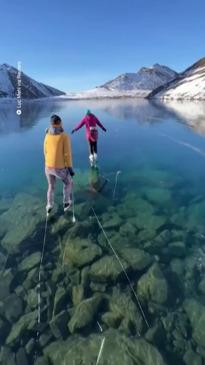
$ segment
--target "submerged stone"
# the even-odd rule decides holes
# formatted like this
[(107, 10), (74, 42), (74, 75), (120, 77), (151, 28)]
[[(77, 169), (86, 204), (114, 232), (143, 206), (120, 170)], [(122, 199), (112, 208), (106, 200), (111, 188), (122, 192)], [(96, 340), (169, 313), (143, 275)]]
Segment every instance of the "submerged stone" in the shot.
[(73, 339), (71, 338), (64, 342), (59, 341), (51, 344), (44, 350), (45, 354), (49, 359), (51, 365), (62, 364), (66, 365), (75, 364), (87, 365), (90, 364), (95, 364), (101, 347), (102, 347), (99, 364), (102, 365), (154, 365), (166, 365), (166, 364), (158, 350), (154, 346), (143, 340), (139, 340), (124, 336), (115, 330), (110, 330), (103, 332), (103, 335), (91, 335), (88, 337), (82, 337), (78, 336)]
[[(123, 270), (121, 266), (115, 257), (106, 255), (91, 265), (89, 273), (89, 276), (91, 280), (106, 283), (110, 281), (115, 282), (123, 272)], [(128, 264), (124, 261), (126, 260), (121, 260), (126, 271), (127, 267), (128, 269)]]
[(70, 242), (68, 241), (65, 251), (64, 263), (74, 265), (72, 266), (82, 267), (89, 264), (95, 260), (97, 258), (101, 256), (102, 252), (101, 248), (95, 244), (91, 243), (87, 240), (83, 239), (74, 239)]
[(27, 257), (20, 263), (19, 268), (18, 266), (19, 271), (29, 271), (39, 265), (40, 263), (41, 256), (41, 252), (35, 252)]
[[(8, 210), (0, 216), (0, 227), (3, 227), (3, 231), (2, 234), (4, 235), (1, 242), (2, 246), (9, 253), (14, 252), (18, 252), (27, 239), (34, 238), (38, 224), (43, 222), (45, 218), (44, 209), (42, 202), (40, 199), (28, 194), (24, 193), (16, 195), (16, 196)], [(28, 241), (27, 244), (28, 247)]]
[(185, 242), (177, 241), (179, 242), (174, 242), (169, 244), (168, 249), (169, 254), (176, 257), (184, 257), (186, 254), (186, 247), (184, 243)]
[(119, 256), (123, 258), (127, 263), (128, 269), (131, 269), (135, 271), (140, 271), (144, 270), (148, 267), (149, 267), (152, 262), (151, 256), (147, 253), (144, 251), (140, 249), (129, 247), (131, 248), (123, 248), (119, 250), (118, 249)]
[(143, 319), (136, 302), (135, 304), (130, 294), (121, 292), (119, 289), (114, 288), (112, 296), (108, 300), (108, 311), (102, 315), (102, 320), (108, 327), (119, 328), (126, 334), (141, 334), (142, 329), (144, 324)]
[(83, 285), (76, 285), (78, 286), (73, 286), (72, 289), (72, 301), (74, 306), (78, 305), (83, 300), (84, 296), (84, 289)]
[(53, 334), (55, 338), (61, 338), (67, 337), (68, 333), (68, 331), (67, 324), (69, 319), (69, 315), (67, 311), (62, 311), (62, 312), (52, 318), (52, 319), (49, 323), (49, 325)]
[(120, 217), (117, 213), (113, 212), (114, 213), (106, 213), (102, 215), (103, 227), (106, 229), (111, 229), (119, 227), (122, 223), (122, 219)]
[(33, 330), (36, 324), (37, 316), (37, 311), (36, 311), (25, 314), (21, 317), (12, 327), (8, 337), (7, 336), (6, 343), (8, 345), (10, 345), (16, 342), (21, 340), (21, 337), (26, 331)]
[(168, 207), (167, 206), (168, 203), (172, 203), (172, 199), (171, 192), (170, 190), (162, 187), (160, 188), (155, 187), (151, 188), (145, 187), (142, 191), (144, 196), (151, 202), (157, 205), (164, 206)]
[(68, 327), (71, 333), (73, 333), (80, 329), (81, 329), (91, 324), (94, 320), (95, 316), (102, 301), (102, 296), (98, 295), (95, 296), (84, 300), (79, 304), (77, 306), (71, 319), (68, 324)]
[(66, 305), (68, 304), (68, 300), (69, 294), (65, 289), (64, 287), (59, 286), (56, 291), (54, 299), (53, 312), (55, 314), (59, 313), (60, 312), (64, 309), (65, 309)]
[(198, 345), (204, 347), (205, 349), (205, 306), (198, 302), (194, 299), (187, 299), (184, 303), (184, 307), (192, 326), (192, 334), (193, 338)]
[(200, 292), (204, 295), (205, 295), (205, 278), (203, 278), (200, 282), (198, 288)]
[(188, 365), (203, 365), (203, 361), (201, 357), (192, 350), (190, 348), (184, 355), (183, 359), (185, 364)]
[(4, 314), (7, 320), (10, 322), (16, 321), (23, 313), (23, 302), (20, 297), (13, 293), (6, 298), (4, 302)]
[(137, 284), (137, 291), (140, 297), (144, 300), (148, 301), (150, 300), (158, 304), (162, 304), (166, 303), (168, 296), (168, 287), (167, 282), (158, 264), (156, 262), (139, 280)]
[(12, 281), (13, 281), (14, 277), (11, 269), (8, 269), (3, 272), (0, 272), (0, 300), (4, 300), (6, 296), (7, 297), (10, 294)]

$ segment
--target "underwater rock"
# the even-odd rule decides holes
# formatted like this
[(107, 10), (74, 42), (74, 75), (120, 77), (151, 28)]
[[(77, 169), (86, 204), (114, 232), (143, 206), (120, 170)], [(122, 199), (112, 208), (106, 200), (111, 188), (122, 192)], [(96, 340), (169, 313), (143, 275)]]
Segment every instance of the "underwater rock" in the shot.
[(151, 203), (155, 205), (155, 204), (160, 206), (167, 207), (168, 203), (171, 204), (172, 204), (172, 200), (171, 191), (168, 189), (162, 187), (160, 188), (155, 187), (151, 188), (145, 187), (145, 188), (140, 190), (147, 200), (151, 202)]
[(189, 349), (184, 355), (183, 359), (185, 364), (188, 365), (203, 365), (203, 362), (200, 356), (193, 351), (194, 350)]
[(23, 313), (23, 302), (20, 297), (13, 293), (14, 294), (10, 294), (4, 301), (4, 314), (6, 319), (10, 322), (16, 321)]
[(140, 335), (143, 329), (143, 319), (140, 313), (136, 303), (132, 300), (130, 293), (124, 293), (115, 287), (112, 294), (108, 301), (108, 312), (104, 313), (101, 318), (104, 323), (109, 327), (118, 328), (128, 335), (132, 334), (136, 335), (136, 334)]
[(23, 334), (28, 331), (33, 330), (36, 324), (37, 316), (37, 311), (36, 311), (25, 314), (21, 317), (20, 318), (12, 327), (10, 332), (6, 340), (6, 344), (9, 345), (10, 345), (16, 342), (16, 341), (20, 341)]
[(127, 263), (128, 265), (128, 269), (131, 269), (135, 271), (140, 271), (144, 270), (148, 267), (149, 267), (152, 262), (151, 256), (147, 253), (144, 251), (140, 249), (129, 247), (131, 248), (123, 248), (118, 250), (119, 256), (123, 258)]
[(8, 269), (3, 272), (1, 270), (0, 275), (0, 300), (4, 300), (10, 293), (12, 281), (13, 281), (14, 277), (11, 269)]
[(65, 240), (69, 240), (77, 238), (83, 238), (87, 239), (88, 235), (92, 232), (94, 223), (90, 221), (86, 220), (87, 221), (80, 222), (76, 222), (74, 226), (72, 223), (72, 227), (66, 232), (65, 236)]
[(154, 213), (154, 209), (152, 205), (147, 201), (144, 199), (140, 198), (135, 195), (131, 194), (127, 194), (123, 200), (123, 203), (118, 206), (119, 208), (119, 215), (122, 217), (127, 219), (129, 217), (135, 217), (142, 214), (145, 216), (152, 216)]
[[(35, 365), (49, 365), (49, 362), (47, 358), (45, 357), (40, 357), (39, 359), (38, 357), (34, 364)], [(60, 363), (59, 365), (61, 365)]]
[(62, 311), (62, 312), (52, 318), (52, 319), (49, 323), (50, 328), (55, 338), (57, 338), (57, 339), (62, 337), (63, 338), (67, 337), (68, 333), (68, 329), (67, 324), (69, 319), (69, 315), (67, 311)]
[(68, 302), (68, 299), (69, 295), (68, 291), (66, 291), (64, 287), (60, 286), (58, 286), (55, 294), (54, 301), (53, 310), (53, 314), (55, 315), (63, 310), (66, 306)]
[(162, 304), (166, 303), (168, 295), (168, 285), (166, 280), (158, 264), (154, 263), (150, 269), (140, 278), (137, 284), (137, 291), (139, 295), (143, 300), (150, 301), (150, 300), (158, 304)]
[(184, 257), (186, 254), (186, 247), (184, 243), (184, 242), (179, 241), (177, 242), (173, 242), (169, 244), (168, 249), (169, 254), (176, 257)]
[(130, 237), (135, 237), (137, 230), (135, 226), (130, 222), (128, 221), (126, 221), (126, 223), (121, 225), (120, 228), (119, 232), (121, 236), (126, 236), (128, 235)]
[(186, 226), (190, 231), (193, 230), (201, 233), (205, 233), (204, 219), (205, 215), (205, 201), (201, 201), (201, 202), (195, 204), (191, 204), (186, 212), (187, 217), (186, 222)]
[(16, 354), (16, 365), (29, 365), (29, 364), (26, 352), (24, 348), (22, 347), (20, 348), (19, 348)]
[(32, 353), (36, 344), (35, 338), (31, 338), (27, 343), (25, 347), (26, 353), (29, 355)]
[(28, 272), (26, 277), (24, 281), (23, 282), (23, 288), (27, 290), (31, 289), (35, 287), (37, 285), (38, 281), (39, 268), (37, 267), (33, 269)]
[(34, 252), (34, 253), (30, 255), (23, 259), (19, 265), (18, 270), (21, 271), (29, 271), (34, 268), (40, 264), (41, 254), (41, 252)]
[(173, 259), (170, 263), (170, 265), (171, 271), (177, 275), (179, 279), (183, 278), (184, 272), (184, 264), (182, 260), (177, 258), (175, 259)]
[(57, 234), (65, 232), (68, 228), (68, 227), (72, 227), (72, 223), (70, 219), (68, 219), (65, 215), (61, 215), (58, 220), (54, 223), (52, 224), (51, 233), (53, 234)]
[(169, 230), (166, 230), (162, 231), (159, 235), (158, 234), (152, 242), (151, 244), (155, 247), (153, 248), (161, 248), (167, 245), (171, 238), (171, 232)]
[(3, 365), (16, 365), (15, 357), (15, 353), (11, 351), (9, 347), (2, 346), (1, 348), (0, 357), (0, 364)]
[(204, 295), (205, 295), (205, 278), (203, 278), (200, 282), (198, 288), (200, 292)]
[(8, 334), (9, 330), (9, 327), (7, 322), (0, 318), (0, 340), (2, 344), (5, 338)]
[[(91, 265), (89, 273), (89, 276), (91, 280), (99, 282), (106, 283), (110, 281), (115, 282), (123, 272), (123, 270), (116, 258), (113, 256), (106, 255)], [(129, 269), (128, 268), (128, 264), (123, 260), (121, 260), (125, 270)]]
[(104, 293), (106, 290), (106, 284), (94, 282), (91, 282), (90, 285), (90, 289), (94, 292), (100, 292)]
[[(26, 239), (30, 240), (34, 237), (37, 232), (37, 228), (38, 224), (43, 222), (45, 218), (44, 209), (45, 209), (40, 199), (28, 194), (24, 193), (25, 194), (18, 194), (13, 201), (9, 209), (4, 213), (0, 217), (0, 227), (2, 227), (4, 236), (1, 242), (2, 247), (9, 253), (18, 252), (24, 244)], [(29, 242), (26, 243), (28, 247)]]
[(87, 265), (91, 263), (97, 258), (101, 256), (102, 252), (101, 248), (98, 246), (85, 239), (73, 239), (72, 241), (68, 241), (67, 245), (65, 249), (64, 263), (66, 264), (70, 264), (77, 267), (81, 267)]
[(186, 312), (191, 323), (192, 329), (192, 334), (193, 338), (198, 345), (204, 347), (205, 349), (205, 306), (198, 302), (194, 299), (186, 299), (184, 303), (184, 308)]
[(38, 296), (37, 292), (38, 294), (37, 288), (33, 289), (32, 289), (28, 291), (26, 298), (27, 303), (31, 310), (35, 309), (36, 307), (37, 309), (38, 301)]
[(75, 309), (74, 313), (71, 319), (68, 324), (68, 327), (71, 333), (77, 332), (75, 331), (78, 330), (90, 325), (94, 320), (95, 316), (102, 301), (102, 296), (98, 295), (96, 295), (88, 299), (83, 300)]
[(122, 220), (119, 215), (115, 212), (111, 213), (107, 212), (102, 215), (102, 224), (104, 229), (110, 229), (117, 228), (122, 224)]
[(145, 335), (145, 339), (149, 342), (156, 345), (157, 344), (159, 346), (163, 344), (165, 339), (165, 332), (163, 327), (161, 323), (157, 322), (153, 327), (149, 328)]
[(166, 365), (166, 364), (158, 350), (146, 341), (127, 337), (120, 334), (115, 330), (109, 330), (100, 335), (91, 335), (88, 337), (81, 337), (79, 336), (74, 339), (71, 338), (64, 342), (55, 342), (49, 345), (44, 351), (45, 354), (49, 359), (51, 365), (62, 364), (66, 365), (75, 364), (87, 365), (90, 364), (95, 364), (101, 347), (103, 338), (105, 339), (100, 359), (100, 365), (137, 365), (135, 364), (144, 365)]
[(74, 306), (78, 305), (79, 303), (80, 305), (80, 301), (81, 303), (84, 297), (84, 287), (81, 285), (76, 285), (78, 286), (73, 286), (72, 289), (72, 301)]
[[(43, 348), (49, 344), (53, 338), (53, 334), (49, 331), (48, 330), (42, 334), (39, 339), (39, 343), (42, 348)], [(67, 334), (67, 331), (66, 332)]]

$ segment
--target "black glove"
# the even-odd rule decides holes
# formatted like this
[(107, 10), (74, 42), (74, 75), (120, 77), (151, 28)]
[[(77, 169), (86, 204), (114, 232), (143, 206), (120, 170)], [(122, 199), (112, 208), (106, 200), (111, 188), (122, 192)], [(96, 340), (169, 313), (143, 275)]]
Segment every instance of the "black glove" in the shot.
[(71, 177), (72, 177), (76, 174), (75, 173), (72, 168), (69, 167), (68, 170), (69, 172)]
[(74, 128), (71, 132), (72, 135), (75, 131)]
[(108, 131), (106, 130), (108, 129), (104, 128), (104, 132)]

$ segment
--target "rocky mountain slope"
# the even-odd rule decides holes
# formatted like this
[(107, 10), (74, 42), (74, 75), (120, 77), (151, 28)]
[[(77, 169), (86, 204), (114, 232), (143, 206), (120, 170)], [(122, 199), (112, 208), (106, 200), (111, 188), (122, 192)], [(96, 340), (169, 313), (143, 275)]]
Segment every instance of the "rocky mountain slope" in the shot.
[[(20, 90), (22, 99), (35, 99), (43, 97), (57, 96), (65, 94), (64, 92), (56, 89), (52, 87), (36, 81), (28, 76), (22, 72), (21, 75), (21, 83)], [(0, 97), (12, 97), (10, 98), (16, 97), (18, 88), (17, 75), (18, 77), (18, 70), (15, 68), (5, 63), (0, 66)]]
[(201, 100), (205, 99), (205, 58), (202, 58), (197, 62), (180, 74), (178, 76), (175, 80), (169, 82), (163, 86), (156, 89), (150, 93), (149, 98), (155, 97), (163, 99), (171, 99), (178, 100), (182, 99), (197, 100)]
[(171, 80), (175, 79), (178, 75), (177, 73), (168, 67), (156, 64), (149, 68), (143, 66), (138, 72), (134, 73), (127, 73), (123, 74), (112, 80), (98, 87), (83, 92), (77, 93), (68, 93), (67, 96), (73, 99), (81, 99), (104, 98), (135, 97), (145, 98), (152, 90), (166, 83)]

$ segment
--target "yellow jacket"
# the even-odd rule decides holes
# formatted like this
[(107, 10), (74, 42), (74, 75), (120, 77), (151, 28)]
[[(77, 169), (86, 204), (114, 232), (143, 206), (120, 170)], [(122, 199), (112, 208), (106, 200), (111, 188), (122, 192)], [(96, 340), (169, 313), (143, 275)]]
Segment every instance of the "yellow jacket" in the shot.
[(72, 166), (72, 159), (71, 144), (69, 136), (66, 133), (62, 132), (64, 133), (57, 134), (55, 135), (47, 133), (44, 140), (44, 149), (45, 163), (46, 167), (57, 168), (73, 167)]

